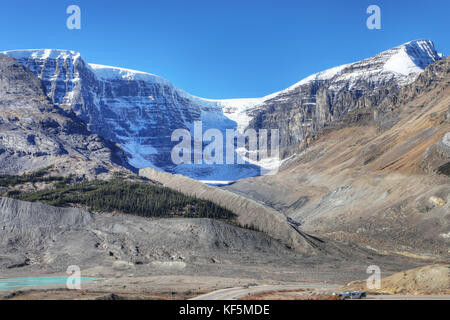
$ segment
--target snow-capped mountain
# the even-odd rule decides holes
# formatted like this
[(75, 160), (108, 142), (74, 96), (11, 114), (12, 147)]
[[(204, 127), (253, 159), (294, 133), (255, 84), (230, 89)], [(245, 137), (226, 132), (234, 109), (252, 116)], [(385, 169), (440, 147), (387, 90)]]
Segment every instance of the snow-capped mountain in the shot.
[(107, 175), (113, 171), (118, 171), (129, 166), (124, 152), (113, 143), (88, 130), (86, 124), (70, 111), (66, 111), (49, 102), (41, 81), (35, 74), (25, 68), (16, 60), (0, 54), (0, 174), (20, 174), (26, 171), (45, 168), (50, 166), (59, 174), (75, 174), (86, 177), (96, 177), (103, 174)]
[(204, 131), (214, 127), (224, 133), (226, 129), (238, 129), (241, 133), (249, 126), (256, 129), (265, 128), (278, 128), (282, 135), (282, 147), (297, 143), (305, 137), (307, 130), (314, 130), (328, 122), (337, 119), (353, 108), (361, 106), (361, 99), (371, 95), (373, 91), (392, 85), (401, 86), (411, 82), (421, 73), (426, 66), (440, 58), (430, 40), (419, 40), (410, 42), (362, 61), (338, 67), (309, 76), (285, 90), (260, 98), (220, 100), (214, 100), (195, 97), (176, 87), (170, 82), (156, 75), (138, 71), (87, 63), (82, 59), (80, 54), (72, 51), (47, 49), (7, 51), (3, 53), (16, 59), (33, 72), (43, 81), (49, 98), (54, 103), (69, 109), (88, 124), (90, 130), (120, 144), (127, 153), (130, 164), (138, 168), (153, 167), (186, 175), (201, 180), (234, 180), (260, 174), (260, 168), (255, 165), (173, 165), (170, 155), (173, 147), (177, 142), (171, 142), (171, 134), (176, 129), (189, 129), (192, 133), (194, 121), (202, 121)]
[(280, 148), (285, 149), (284, 156), (294, 153), (296, 148), (321, 128), (341, 119), (354, 110), (359, 109), (370, 110), (389, 95), (394, 95), (402, 87), (414, 81), (429, 64), (441, 59), (442, 55), (435, 50), (433, 42), (429, 40), (415, 40), (383, 52), (367, 59), (353, 63), (340, 66), (309, 76), (285, 90), (279, 92), (263, 99), (264, 101), (248, 109), (245, 113), (250, 120), (249, 128), (280, 128)]
[[(130, 164), (137, 168), (154, 167), (173, 172), (179, 171), (194, 177), (199, 177), (187, 166), (182, 166), (177, 170), (170, 159), (171, 151), (176, 142), (171, 142), (171, 133), (177, 129), (192, 129), (194, 120), (202, 120), (204, 129), (211, 127), (223, 130), (235, 128), (237, 124), (225, 116), (218, 104), (208, 102), (203, 99), (192, 96), (177, 88), (167, 80), (152, 74), (126, 69), (86, 63), (78, 53), (72, 51), (44, 49), (46, 50), (25, 50), (4, 52), (8, 55), (15, 58), (40, 77), (46, 87), (48, 96), (52, 102), (72, 110), (87, 123), (90, 130), (120, 144), (127, 153)], [(237, 168), (238, 176), (258, 175), (257, 168), (251, 167)], [(208, 168), (202, 168), (201, 173), (209, 181), (212, 175), (208, 173)], [(239, 173), (250, 170), (250, 172)]]
[(428, 40), (415, 40), (383, 52), (373, 57), (360, 61), (335, 67), (309, 76), (303, 79), (284, 90), (259, 98), (215, 100), (207, 100), (217, 103), (223, 107), (224, 111), (229, 117), (237, 119), (240, 126), (246, 128), (251, 117), (246, 114), (249, 110), (262, 105), (267, 101), (274, 99), (282, 100), (286, 98), (285, 95), (305, 85), (332, 80), (335, 85), (328, 89), (336, 91), (343, 87), (349, 90), (356, 90), (363, 81), (369, 83), (371, 87), (376, 88), (384, 86), (389, 83), (395, 83), (400, 86), (408, 84), (414, 81), (423, 70), (431, 63), (441, 59), (443, 55), (437, 52), (432, 41)]

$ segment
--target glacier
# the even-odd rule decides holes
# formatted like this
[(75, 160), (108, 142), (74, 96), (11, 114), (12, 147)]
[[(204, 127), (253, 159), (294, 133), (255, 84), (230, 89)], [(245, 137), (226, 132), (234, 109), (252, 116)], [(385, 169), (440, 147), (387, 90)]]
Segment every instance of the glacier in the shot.
[[(1, 52), (16, 59), (39, 77), (45, 86), (47, 95), (50, 101), (70, 110), (87, 123), (89, 129), (120, 145), (127, 155), (130, 164), (136, 168), (150, 167), (173, 173), (182, 174), (198, 180), (213, 181), (233, 181), (259, 175), (265, 172), (269, 172), (281, 163), (281, 159), (275, 159), (241, 165), (191, 165), (187, 164), (175, 165), (171, 162), (170, 153), (176, 142), (171, 142), (171, 133), (176, 129), (186, 129), (192, 132), (194, 121), (202, 121), (204, 131), (210, 128), (218, 129), (225, 134), (227, 128), (243, 133), (260, 111), (270, 104), (289, 101), (293, 95), (296, 100), (306, 98), (293, 94), (311, 86), (320, 87), (322, 83), (327, 83), (327, 92), (342, 90), (369, 90), (392, 83), (402, 86), (415, 80), (428, 64), (440, 59), (442, 55), (436, 52), (434, 45), (430, 40), (415, 40), (386, 51), (365, 60), (336, 67), (317, 73), (299, 81), (287, 89), (259, 98), (231, 99), (214, 100), (194, 96), (173, 85), (170, 81), (151, 73), (84, 62), (80, 53), (68, 50), (52, 49), (13, 50)], [(245, 150), (237, 150), (237, 156), (245, 158)]]

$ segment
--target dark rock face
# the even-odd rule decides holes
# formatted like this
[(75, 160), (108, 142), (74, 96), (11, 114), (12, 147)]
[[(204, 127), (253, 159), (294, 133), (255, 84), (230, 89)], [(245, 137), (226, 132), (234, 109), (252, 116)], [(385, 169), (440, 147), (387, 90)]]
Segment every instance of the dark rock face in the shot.
[(126, 153), (129, 163), (137, 168), (154, 167), (173, 173), (181, 173), (197, 179), (208, 180), (234, 180), (260, 174), (258, 166), (248, 165), (225, 166), (191, 165), (175, 166), (171, 160), (171, 152), (176, 142), (171, 141), (171, 133), (177, 129), (188, 129), (192, 132), (194, 121), (203, 120), (203, 129), (215, 128), (224, 133), (226, 129), (278, 129), (280, 134), (281, 157), (287, 157), (306, 144), (321, 129), (329, 126), (338, 121), (349, 121), (353, 124), (376, 120), (381, 128), (390, 128), (396, 121), (395, 114), (391, 112), (392, 105), (375, 111), (375, 106), (390, 96), (394, 101), (400, 88), (416, 79), (426, 66), (441, 58), (430, 40), (417, 40), (381, 53), (371, 58), (327, 70), (311, 76), (287, 89), (263, 98), (228, 100), (209, 100), (195, 97), (177, 88), (168, 81), (154, 75), (137, 71), (91, 64), (87, 64), (77, 52), (60, 50), (31, 50), (6, 52), (38, 76), (44, 84), (48, 98), (54, 103), (72, 112), (86, 123), (89, 130), (119, 144)]
[[(371, 58), (347, 65), (331, 69), (305, 79), (289, 90), (286, 90), (273, 98), (266, 101), (252, 110), (250, 127), (257, 128), (280, 128), (281, 144), (285, 156), (292, 154), (303, 144), (320, 129), (328, 126), (334, 122), (342, 120), (353, 111), (363, 109), (372, 110), (369, 117), (373, 118), (373, 108), (387, 97), (394, 99), (400, 88), (416, 79), (426, 66), (440, 58), (431, 41), (414, 41), (390, 50), (381, 53)], [(388, 119), (384, 119), (384, 126), (392, 126)], [(351, 119), (355, 122), (367, 119)], [(379, 114), (380, 120), (383, 114)]]
[(222, 130), (236, 128), (236, 123), (224, 116), (221, 107), (203, 99), (194, 97), (175, 87), (168, 81), (153, 75), (125, 69), (95, 65), (88, 65), (76, 52), (59, 50), (31, 50), (6, 52), (41, 78), (45, 86), (47, 95), (52, 102), (73, 112), (88, 125), (89, 130), (119, 144), (127, 154), (130, 163), (136, 167), (157, 167), (169, 171), (176, 170), (170, 156), (173, 146), (179, 142), (171, 142), (171, 133), (177, 129), (192, 130), (194, 121), (204, 119), (204, 127), (209, 125)]
[[(76, 162), (91, 163), (85, 167), (87, 173), (90, 167), (94, 168), (100, 166), (107, 168), (118, 166), (128, 166), (124, 155), (119, 148), (112, 143), (89, 131), (84, 123), (74, 113), (62, 109), (50, 103), (45, 93), (45, 88), (39, 78), (20, 64), (14, 59), (0, 54), (0, 151), (0, 161), (1, 165), (0, 174), (15, 174), (59, 163), (68, 162), (67, 165), (72, 161)], [(70, 171), (70, 165), (66, 169)]]
[[(431, 91), (439, 86), (443, 88), (447, 87), (450, 83), (450, 59), (447, 57), (429, 65), (425, 69), (422, 73), (418, 75), (417, 79), (412, 83), (404, 86), (398, 94), (388, 96), (380, 103), (380, 107), (396, 106), (407, 103), (418, 96)], [(414, 107), (420, 107), (419, 105)]]

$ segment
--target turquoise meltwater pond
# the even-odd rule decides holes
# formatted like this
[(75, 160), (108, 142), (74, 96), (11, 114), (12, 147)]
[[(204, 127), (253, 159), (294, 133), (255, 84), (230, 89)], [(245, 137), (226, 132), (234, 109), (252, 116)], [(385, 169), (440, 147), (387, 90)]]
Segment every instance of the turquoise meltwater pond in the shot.
[[(66, 285), (68, 277), (25, 277), (21, 278), (0, 278), (0, 291), (5, 291), (14, 290), (27, 287), (35, 287), (53, 285)], [(81, 278), (81, 283), (96, 280), (99, 278)]]

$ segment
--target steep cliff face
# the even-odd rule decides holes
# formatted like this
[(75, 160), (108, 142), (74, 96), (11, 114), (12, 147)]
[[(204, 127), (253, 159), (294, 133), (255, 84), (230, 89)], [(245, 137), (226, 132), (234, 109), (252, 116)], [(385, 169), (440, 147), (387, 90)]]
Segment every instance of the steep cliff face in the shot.
[(171, 142), (171, 133), (177, 129), (186, 129), (192, 132), (194, 121), (202, 121), (204, 131), (210, 128), (219, 129), (225, 135), (225, 129), (236, 129), (236, 122), (225, 116), (219, 104), (192, 96), (174, 86), (170, 82), (152, 74), (120, 68), (91, 64), (87, 64), (77, 52), (60, 50), (27, 50), (4, 52), (13, 57), (41, 78), (45, 86), (48, 97), (54, 103), (74, 112), (78, 117), (86, 122), (90, 130), (104, 137), (120, 144), (126, 153), (130, 164), (137, 168), (151, 167), (158, 168), (171, 172), (179, 172), (200, 179), (212, 179), (227, 180), (226, 175), (232, 180), (242, 177), (259, 175), (258, 167), (249, 165), (244, 166), (230, 165), (224, 170), (223, 166), (212, 166), (204, 165), (199, 168), (189, 165), (176, 166), (171, 159), (171, 151), (178, 142)]
[[(203, 170), (191, 170), (193, 166), (183, 165), (176, 166), (171, 159), (171, 151), (178, 141), (171, 142), (171, 134), (178, 129), (185, 129), (191, 132), (192, 138), (194, 121), (202, 121), (203, 131), (212, 128), (219, 129), (225, 136), (225, 129), (235, 129), (236, 123), (225, 116), (220, 106), (190, 95), (174, 86), (168, 81), (157, 76), (141, 72), (119, 68), (90, 64), (95, 73), (100, 94), (97, 100), (103, 115), (103, 122), (111, 131), (111, 138), (119, 142), (128, 153), (131, 164), (138, 168), (151, 167), (159, 168), (172, 172), (182, 172), (187, 175), (206, 179), (220, 176), (221, 167), (203, 166)], [(236, 167), (230, 169), (229, 174), (234, 176), (240, 169)], [(95, 129), (100, 132), (100, 128)]]
[(250, 127), (257, 128), (280, 128), (281, 146), (285, 148), (285, 156), (294, 152), (299, 145), (320, 129), (335, 121), (340, 120), (350, 112), (356, 109), (372, 108), (385, 98), (389, 96), (394, 97), (401, 87), (414, 81), (423, 70), (431, 63), (440, 59), (441, 55), (437, 53), (432, 42), (428, 40), (413, 41), (358, 62), (334, 68), (311, 76), (305, 79), (254, 107), (249, 111), (251, 120)]
[(0, 173), (16, 174), (26, 171), (57, 164), (63, 172), (62, 166), (74, 174), (79, 169), (81, 174), (93, 175), (121, 166), (127, 166), (125, 155), (117, 146), (101, 137), (88, 131), (84, 122), (77, 118), (73, 113), (66, 111), (51, 103), (46, 96), (44, 86), (38, 77), (24, 67), (14, 59), (0, 54)]
[[(171, 159), (171, 152), (176, 142), (171, 141), (171, 133), (177, 129), (189, 129), (192, 134), (194, 121), (203, 121), (203, 132), (209, 128), (219, 129), (225, 137), (226, 129), (238, 129), (241, 133), (248, 127), (256, 129), (280, 129), (282, 158), (294, 153), (300, 143), (304, 143), (318, 130), (343, 117), (355, 109), (370, 108), (388, 96), (394, 95), (399, 88), (415, 80), (427, 65), (441, 58), (431, 41), (422, 40), (410, 42), (362, 61), (330, 69), (310, 76), (287, 89), (261, 98), (225, 100), (211, 100), (195, 97), (175, 87), (172, 83), (155, 75), (126, 69), (86, 63), (77, 52), (59, 50), (26, 50), (4, 52), (19, 61), (42, 79), (49, 99), (54, 103), (66, 107), (87, 123), (89, 130), (120, 144), (127, 153), (129, 163), (137, 168), (153, 167), (174, 173), (179, 173), (201, 180), (234, 180), (261, 174), (261, 167), (254, 165), (174, 165)], [(274, 164), (267, 164), (269, 169)]]

